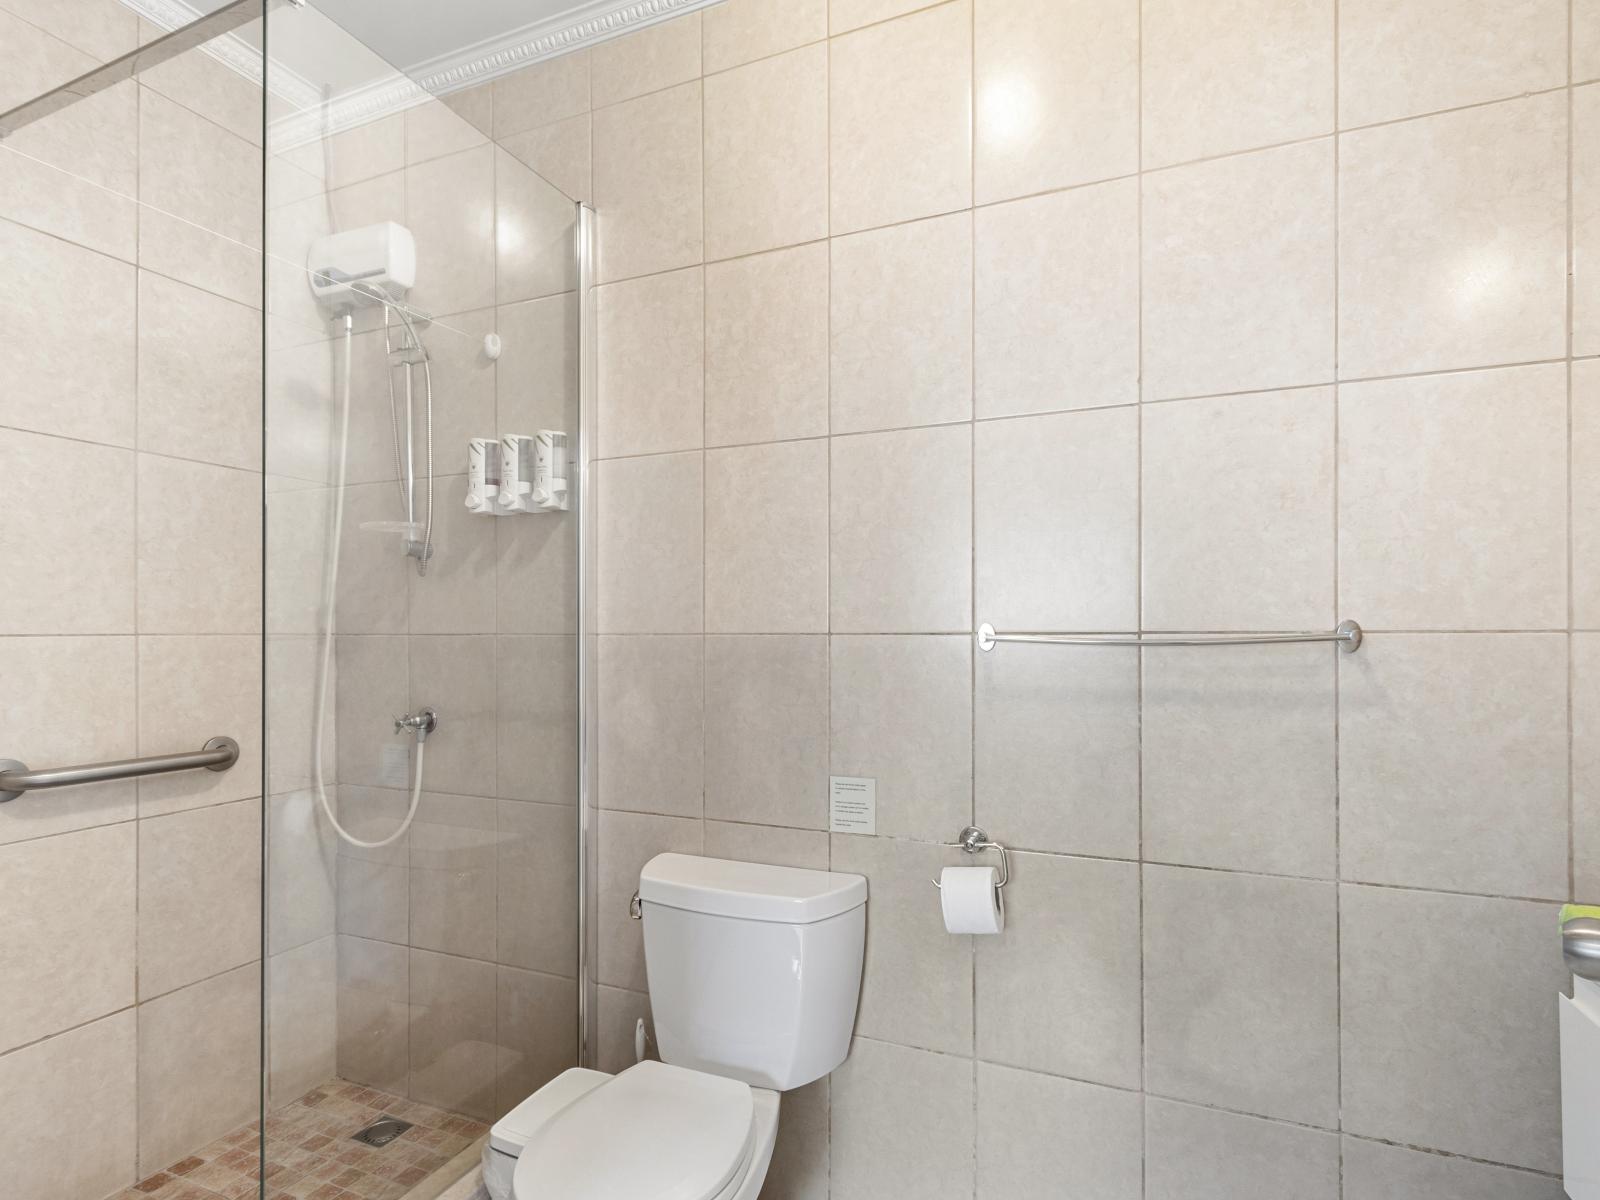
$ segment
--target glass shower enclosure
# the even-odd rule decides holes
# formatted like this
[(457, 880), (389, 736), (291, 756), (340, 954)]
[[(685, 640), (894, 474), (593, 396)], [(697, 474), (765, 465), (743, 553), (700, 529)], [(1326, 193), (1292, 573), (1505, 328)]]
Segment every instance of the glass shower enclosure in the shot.
[[(488, 1124), (586, 1053), (584, 778), (587, 403), (590, 214), (494, 138), (491, 87), (439, 100), (324, 13), (295, 1), (0, 4), (0, 255), (15, 272), (4, 314), (14, 371), (0, 400), (0, 467), (9, 515), (0, 553), (31, 580), (0, 602), (0, 629), (8, 638), (6, 768), (28, 784), (0, 802), (0, 855), (13, 899), (0, 1023), (0, 1090), (24, 1101), (0, 1138), (0, 1193), (44, 1200), (438, 1195), (475, 1165)], [(80, 478), (80, 506), (29, 503), (65, 460)]]

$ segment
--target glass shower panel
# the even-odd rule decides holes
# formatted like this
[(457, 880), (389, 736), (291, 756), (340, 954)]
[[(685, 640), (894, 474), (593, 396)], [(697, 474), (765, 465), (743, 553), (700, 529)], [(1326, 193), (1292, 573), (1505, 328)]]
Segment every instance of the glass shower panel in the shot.
[[(100, 781), (27, 790), (0, 803), (0, 878), (6, 881), (0, 952), (0, 1195), (35, 1200), (82, 1200), (151, 1194), (181, 1174), (210, 1193), (255, 1186), (260, 1042), (261, 717), (260, 650), (262, 104), (258, 55), (261, 3), (234, 3), (221, 20), (175, 40), (127, 7), (98, 0), (0, 3), (0, 342), (0, 556), (11, 575), (0, 597), (0, 755), (37, 771), (109, 763)], [(224, 769), (129, 776), (126, 760), (193, 753), (213, 738), (234, 738), (239, 757)]]
[[(578, 479), (574, 471), (565, 511), (527, 490), (507, 513), (491, 498), (469, 511), (469, 441), (527, 437), (530, 471), (541, 434), (562, 464), (579, 435), (578, 206), (491, 137), (489, 89), (441, 99), (429, 96), (336, 23), (310, 8), (273, 11), (268, 28), (266, 674), (268, 758), (265, 1126), (269, 1160), (304, 1179), (350, 1172), (429, 1187), (471, 1168), (487, 1125), (578, 1058)], [(383, 1147), (349, 1140), (383, 1116), (412, 1125)]]

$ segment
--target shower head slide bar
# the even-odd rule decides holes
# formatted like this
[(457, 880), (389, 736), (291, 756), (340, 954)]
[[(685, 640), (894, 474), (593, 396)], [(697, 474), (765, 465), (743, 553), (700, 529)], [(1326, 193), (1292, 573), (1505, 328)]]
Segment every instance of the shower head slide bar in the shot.
[(1363, 630), (1354, 620), (1344, 620), (1331, 632), (1240, 634), (1159, 634), (1043, 633), (999, 633), (988, 622), (980, 625), (976, 634), (977, 647), (984, 652), (992, 651), (995, 645), (1003, 642), (1091, 646), (1166, 647), (1228, 646), (1297, 643), (1336, 643), (1343, 653), (1354, 653), (1362, 644)]
[(232, 737), (220, 736), (209, 739), (201, 750), (73, 766), (31, 770), (24, 764), (14, 759), (0, 759), (0, 803), (11, 801), (29, 791), (199, 769), (223, 772), (237, 763), (240, 753), (239, 744)]

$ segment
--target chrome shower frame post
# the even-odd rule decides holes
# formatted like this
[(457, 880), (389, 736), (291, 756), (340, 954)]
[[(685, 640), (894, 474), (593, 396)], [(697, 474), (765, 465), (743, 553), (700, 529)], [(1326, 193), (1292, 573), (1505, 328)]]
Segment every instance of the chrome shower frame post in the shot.
[(577, 483), (578, 558), (577, 635), (578, 688), (577, 953), (577, 1064), (591, 1068), (596, 1060), (592, 1026), (595, 1010), (595, 982), (589, 978), (595, 958), (590, 942), (597, 926), (593, 918), (596, 863), (590, 859), (595, 847), (591, 824), (595, 817), (592, 806), (597, 803), (597, 707), (594, 618), (596, 543), (593, 460), (595, 447), (597, 355), (595, 312), (597, 213), (591, 206), (576, 204), (579, 368), (579, 425), (573, 466)]

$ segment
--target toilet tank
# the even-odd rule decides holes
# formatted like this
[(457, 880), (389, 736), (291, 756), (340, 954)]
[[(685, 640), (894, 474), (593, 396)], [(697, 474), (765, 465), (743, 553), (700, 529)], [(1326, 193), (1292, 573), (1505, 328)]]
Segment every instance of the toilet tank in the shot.
[(639, 888), (651, 1008), (660, 1056), (666, 1063), (738, 1079), (755, 1086), (783, 1091), (798, 1088), (829, 1073), (847, 1057), (858, 1001), (863, 960), (867, 882), (862, 876), (666, 853), (653, 858), (641, 872)]

